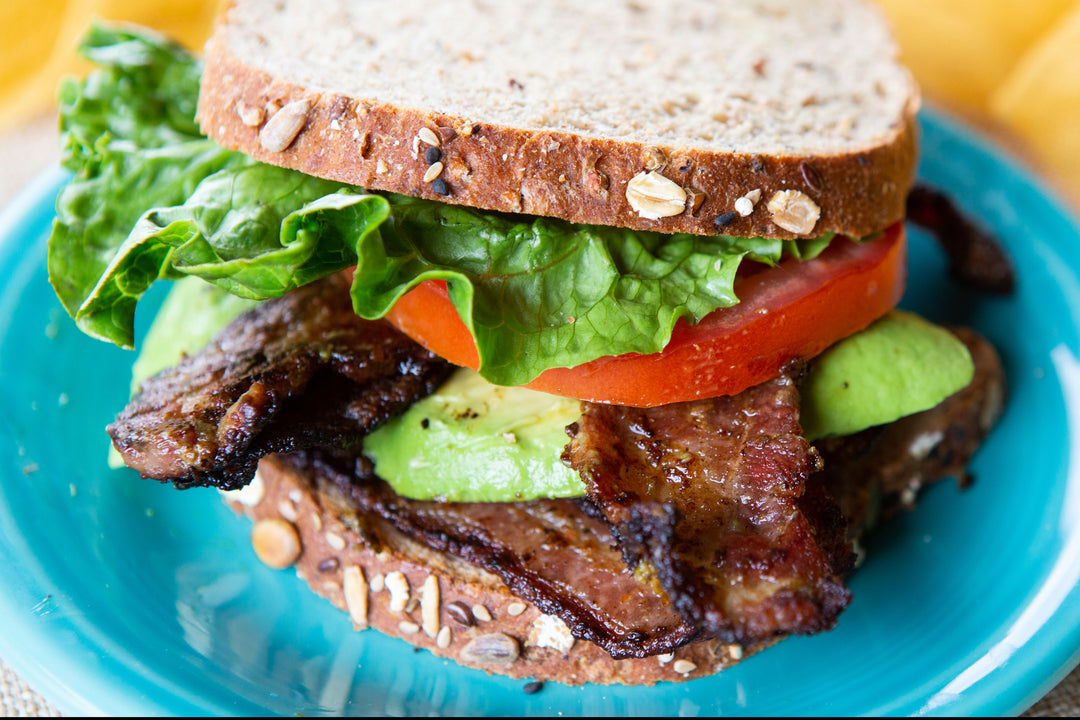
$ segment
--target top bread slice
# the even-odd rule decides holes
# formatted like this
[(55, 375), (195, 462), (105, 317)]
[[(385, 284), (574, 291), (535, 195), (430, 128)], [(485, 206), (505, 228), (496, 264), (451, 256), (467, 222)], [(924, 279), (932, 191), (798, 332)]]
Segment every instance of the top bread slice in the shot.
[(198, 114), (204, 130), (219, 143), (264, 161), (351, 184), (489, 209), (665, 232), (776, 237), (815, 236), (830, 231), (861, 237), (900, 219), (915, 170), (918, 93), (879, 11), (862, 0), (714, 2), (710, 0), (558, 0), (539, 2), (320, 0), (233, 0), (208, 45)]

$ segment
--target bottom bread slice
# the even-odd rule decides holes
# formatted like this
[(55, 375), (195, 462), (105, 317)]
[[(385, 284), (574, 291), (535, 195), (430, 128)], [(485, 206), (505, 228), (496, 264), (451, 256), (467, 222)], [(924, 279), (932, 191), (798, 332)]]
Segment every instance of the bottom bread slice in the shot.
[(651, 684), (665, 680), (684, 680), (718, 672), (772, 643), (745, 646), (712, 640), (696, 641), (671, 653), (643, 658), (616, 659), (592, 642), (574, 638), (564, 621), (511, 594), (498, 577), (455, 558), (429, 550), (397, 534), (388, 538), (384, 527), (376, 543), (335, 483), (312, 472), (301, 471), (284, 457), (270, 456), (261, 461), (255, 482), (243, 490), (225, 493), (229, 505), (255, 522), (252, 538), (257, 554), (271, 566), (294, 567), (315, 592), (349, 614), (356, 629), (373, 628), (461, 664), (510, 677), (556, 681), (568, 684), (598, 683)]

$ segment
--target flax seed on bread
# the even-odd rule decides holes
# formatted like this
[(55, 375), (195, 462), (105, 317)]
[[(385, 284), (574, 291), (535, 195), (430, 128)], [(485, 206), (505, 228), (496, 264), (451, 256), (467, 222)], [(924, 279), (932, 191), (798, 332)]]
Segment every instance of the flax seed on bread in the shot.
[[(872, 233), (903, 217), (905, 196), (914, 173), (917, 91), (877, 10), (855, 0), (809, 3), (766, 0), (751, 2), (490, 3), (462, 0), (433, 4), (412, 0), (384, 4), (286, 0), (271, 14), (257, 0), (234, 0), (209, 44), (198, 114), (205, 131), (218, 142), (264, 161), (376, 190), (385, 190), (485, 208), (650, 230), (712, 234), (720, 232), (745, 236), (797, 237), (833, 231), (856, 236)], [(665, 213), (640, 212), (626, 192), (631, 179), (653, 171), (684, 192), (664, 197)], [(768, 202), (780, 192), (797, 193), (819, 210), (799, 223), (775, 222)], [(757, 189), (763, 196), (749, 214), (730, 216), (736, 201)]]

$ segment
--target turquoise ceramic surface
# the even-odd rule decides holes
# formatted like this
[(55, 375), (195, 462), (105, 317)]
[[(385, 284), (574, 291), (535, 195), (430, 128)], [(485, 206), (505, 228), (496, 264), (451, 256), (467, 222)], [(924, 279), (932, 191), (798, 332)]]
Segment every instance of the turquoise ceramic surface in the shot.
[(834, 632), (790, 640), (714, 678), (647, 688), (565, 687), (549, 684), (535, 696), (522, 693), (523, 684), (458, 667), (374, 632), (352, 633), (347, 617), (310, 593), (294, 573), (270, 571), (254, 558), (247, 539), (248, 523), (234, 518), (212, 490), (179, 492), (106, 467), (105, 425), (125, 400), (131, 354), (82, 336), (61, 309), (45, 279), (45, 245), (55, 193), (65, 177), (58, 171), (43, 175), (0, 220), (0, 654), (35, 687), (67, 712), (123, 714), (384, 714), (575, 715), (1004, 714), (1020, 712), (1080, 661), (1080, 338), (1080, 230), (1030, 176), (959, 126), (932, 114), (923, 117), (923, 179), (948, 190), (969, 213), (997, 231), (1015, 259), (1020, 284), (1009, 299), (978, 297), (951, 286), (943, 276), (944, 259), (924, 235), (913, 233), (910, 288), (904, 304), (936, 319), (976, 326), (1000, 348), (1011, 387), (1007, 412), (971, 467), (976, 483), (964, 492), (948, 481), (928, 491), (919, 510), (885, 526), (870, 542), (868, 560), (850, 583), (855, 598)]

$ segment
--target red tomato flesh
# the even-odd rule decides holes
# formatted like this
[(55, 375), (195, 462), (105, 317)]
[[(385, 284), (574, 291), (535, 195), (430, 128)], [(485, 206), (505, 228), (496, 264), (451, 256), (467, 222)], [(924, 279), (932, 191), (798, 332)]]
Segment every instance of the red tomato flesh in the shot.
[[(896, 223), (874, 241), (858, 243), (838, 237), (819, 257), (808, 261), (788, 260), (737, 279), (735, 290), (740, 304), (711, 313), (694, 326), (680, 319), (665, 350), (654, 354), (629, 354), (598, 359), (576, 367), (548, 369), (526, 386), (554, 394), (596, 402), (645, 407), (736, 393), (776, 376), (791, 359), (813, 357), (835, 342), (863, 328), (895, 306), (903, 293), (906, 275), (906, 241), (902, 223)], [(444, 281), (426, 281), (402, 297), (388, 313), (387, 319), (417, 342), (455, 364), (477, 369), (479, 361), (474, 341), (449, 299)]]

